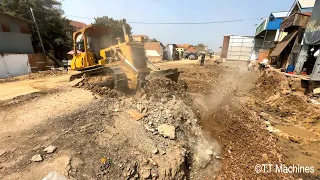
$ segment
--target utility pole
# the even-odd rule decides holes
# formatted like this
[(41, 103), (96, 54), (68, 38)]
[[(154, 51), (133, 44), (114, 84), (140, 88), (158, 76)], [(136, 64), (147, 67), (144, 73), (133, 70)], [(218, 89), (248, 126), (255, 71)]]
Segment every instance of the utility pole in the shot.
[(43, 53), (46, 53), (43, 43), (40, 33), (36, 20), (33, 12), (33, 10), (30, 6), (31, 15), (32, 13), (33, 20), (36, 26), (37, 32), (39, 37), (41, 48), (42, 46)]

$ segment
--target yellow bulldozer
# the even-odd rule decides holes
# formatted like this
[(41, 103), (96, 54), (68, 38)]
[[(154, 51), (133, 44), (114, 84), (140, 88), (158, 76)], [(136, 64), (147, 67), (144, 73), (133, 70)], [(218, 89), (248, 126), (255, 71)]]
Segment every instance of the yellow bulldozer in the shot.
[[(177, 82), (180, 73), (177, 68), (171, 69), (161, 70), (158, 68), (151, 62), (147, 59), (143, 42), (135, 42), (127, 33), (123, 22), (124, 41), (117, 37), (116, 41), (110, 37), (112, 29), (105, 27), (107, 26), (94, 25), (90, 25), (73, 33), (73, 38), (74, 54), (71, 63), (71, 69), (79, 71), (78, 73), (71, 76), (70, 80), (83, 77), (91, 78), (92, 77), (98, 77), (91, 83), (102, 86), (112, 86), (117, 89), (129, 88), (135, 90), (141, 88), (149, 80), (155, 77), (163, 76)], [(147, 66), (153, 67), (153, 70)]]

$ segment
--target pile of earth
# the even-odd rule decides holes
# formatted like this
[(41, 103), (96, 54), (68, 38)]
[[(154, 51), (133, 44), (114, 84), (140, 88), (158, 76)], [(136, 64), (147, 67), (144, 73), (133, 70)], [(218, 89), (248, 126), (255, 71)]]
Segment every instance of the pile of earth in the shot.
[(305, 90), (301, 86), (301, 80), (297, 78), (287, 77), (277, 72), (271, 71), (264, 71), (261, 75), (257, 84), (257, 88), (253, 91), (252, 96), (252, 103), (258, 111), (262, 111), (270, 115), (272, 120), (271, 124), (274, 123), (283, 125), (298, 126), (304, 127), (318, 133), (320, 132), (320, 125), (319, 121), (320, 117), (320, 111), (319, 107), (315, 104), (311, 103), (311, 97), (305, 94)]
[(151, 97), (157, 99), (168, 98), (172, 98), (173, 96), (184, 99), (188, 96), (186, 91), (188, 88), (187, 84), (183, 81), (180, 80), (178, 83), (164, 77), (159, 77), (150, 80), (146, 83), (145, 87), (138, 92), (138, 94), (145, 94), (149, 97)]

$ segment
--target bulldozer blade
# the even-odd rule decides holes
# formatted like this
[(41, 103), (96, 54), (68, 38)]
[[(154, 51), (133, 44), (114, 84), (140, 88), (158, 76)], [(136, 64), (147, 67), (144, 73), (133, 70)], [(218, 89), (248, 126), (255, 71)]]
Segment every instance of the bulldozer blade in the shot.
[(148, 80), (158, 77), (165, 77), (172, 80), (173, 81), (178, 82), (178, 80), (180, 73), (177, 68), (173, 68), (175, 69), (169, 69), (156, 71), (152, 71), (146, 78), (146, 80)]

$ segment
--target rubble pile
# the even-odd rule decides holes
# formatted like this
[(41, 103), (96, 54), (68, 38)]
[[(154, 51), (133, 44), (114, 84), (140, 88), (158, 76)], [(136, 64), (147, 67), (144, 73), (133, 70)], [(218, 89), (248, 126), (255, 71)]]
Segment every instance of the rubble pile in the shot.
[[(138, 90), (135, 96), (129, 97), (113, 89), (106, 87), (102, 87), (90, 84), (84, 79), (75, 86), (90, 90), (94, 93), (102, 96), (96, 100), (98, 107), (93, 108), (92, 113), (92, 119), (95, 123), (98, 120), (105, 123), (98, 126), (98, 137), (105, 133), (108, 137), (112, 131), (120, 131), (112, 138), (118, 138), (123, 132), (127, 138), (131, 139), (125, 146), (117, 149), (124, 149), (131, 144), (139, 144), (140, 148), (131, 153), (129, 148), (124, 152), (114, 151), (113, 157), (113, 161), (121, 164), (121, 168), (112, 167), (98, 174), (102, 177), (106, 176), (110, 177), (118, 172), (128, 179), (184, 179), (190, 176), (198, 175), (203, 168), (212, 167), (220, 161), (214, 157), (220, 156), (220, 147), (214, 148), (215, 144), (204, 135), (201, 129), (197, 124), (197, 118), (192, 107), (188, 103), (189, 97), (187, 93), (187, 86), (182, 82), (177, 83), (167, 78), (156, 78), (149, 81), (144, 88)], [(110, 129), (100, 130), (106, 124), (113, 124)], [(86, 116), (90, 119), (91, 115), (86, 112)], [(207, 172), (212, 174), (212, 168)], [(120, 129), (123, 127), (128, 127), (125, 129)], [(105, 142), (105, 137), (101, 139)], [(81, 119), (87, 119), (82, 116)], [(123, 120), (119, 117), (125, 117)], [(120, 156), (120, 159), (114, 158)], [(103, 112), (95, 112), (99, 110)], [(131, 126), (135, 126), (130, 130)], [(105, 115), (108, 115), (105, 120)], [(110, 174), (114, 169), (115, 171)]]
[[(211, 165), (219, 163), (219, 160), (212, 158), (220, 155), (220, 147), (212, 147), (218, 145), (208, 140), (197, 123), (197, 118), (191, 106), (187, 105), (182, 98), (188, 99), (185, 86), (174, 82), (165, 78), (158, 78), (150, 81), (144, 89), (139, 90), (136, 96), (131, 98), (119, 97), (114, 101), (113, 110), (115, 112), (127, 111), (129, 109), (133, 109), (142, 114), (143, 118), (139, 120), (143, 122), (144, 129), (159, 147), (162, 144), (168, 148), (168, 140), (175, 141), (174, 146), (180, 147), (186, 151), (180, 159), (182, 165), (193, 164), (192, 168), (192, 172), (196, 172), (201, 169)], [(155, 154), (165, 154), (166, 152), (161, 149), (156, 148), (151, 151)], [(189, 169), (189, 167), (172, 166), (173, 170), (179, 167), (180, 170), (175, 171), (185, 171), (184, 168)], [(185, 174), (191, 170), (187, 170)], [(160, 169), (165, 167), (159, 167)]]
[(148, 81), (143, 89), (145, 93), (146, 93), (148, 97), (153, 97), (158, 99), (164, 97), (170, 97), (175, 96), (181, 98), (185, 98), (187, 95), (186, 91), (188, 87), (187, 88), (187, 84), (183, 81), (180, 81), (177, 83), (167, 78), (163, 77), (158, 77)]

